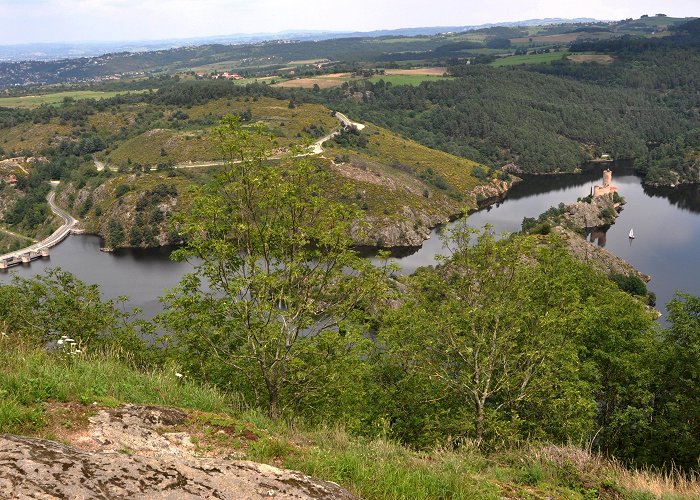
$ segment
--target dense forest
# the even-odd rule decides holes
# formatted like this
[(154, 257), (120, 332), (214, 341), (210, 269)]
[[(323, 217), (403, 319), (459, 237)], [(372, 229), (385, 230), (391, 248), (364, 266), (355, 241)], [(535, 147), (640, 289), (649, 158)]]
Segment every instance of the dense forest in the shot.
[[(512, 161), (527, 173), (571, 172), (582, 163), (603, 153), (608, 153), (617, 158), (630, 158), (645, 155), (648, 142), (661, 142), (680, 133), (689, 126), (690, 120), (666, 108), (658, 97), (649, 92), (631, 89), (606, 87), (541, 75), (519, 69), (508, 69), (461, 65), (451, 70), (460, 77), (450, 81), (424, 83), (417, 87), (364, 83), (355, 88), (337, 90), (330, 98), (338, 107), (364, 119), (398, 130), (403, 134), (427, 145), (471, 158), (497, 168)], [(358, 103), (346, 98), (347, 93), (362, 92), (363, 102)]]
[(528, 173), (572, 171), (583, 162), (604, 153), (620, 158), (636, 158), (641, 173), (648, 176), (648, 184), (674, 184), (697, 181), (699, 174), (693, 159), (698, 148), (697, 134), (687, 132), (700, 124), (698, 93), (700, 60), (698, 49), (698, 20), (677, 27), (673, 36), (654, 39), (627, 36), (610, 40), (576, 42), (569, 47), (571, 52), (598, 52), (614, 54), (613, 63), (576, 62), (563, 57), (544, 64), (497, 68), (458, 62), (448, 69), (457, 78), (451, 81), (426, 82), (417, 87), (395, 86), (381, 81), (377, 83), (361, 82), (326, 92), (331, 103), (341, 109), (396, 130), (427, 145), (477, 160), (496, 168), (512, 162)]

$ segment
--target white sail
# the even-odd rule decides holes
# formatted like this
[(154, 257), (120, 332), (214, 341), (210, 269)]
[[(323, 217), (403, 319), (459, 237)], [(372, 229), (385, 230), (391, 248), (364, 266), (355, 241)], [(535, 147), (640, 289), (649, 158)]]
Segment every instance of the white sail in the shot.
[(630, 229), (629, 235), (630, 236), (628, 237), (633, 239), (635, 236), (634, 237), (633, 229)]

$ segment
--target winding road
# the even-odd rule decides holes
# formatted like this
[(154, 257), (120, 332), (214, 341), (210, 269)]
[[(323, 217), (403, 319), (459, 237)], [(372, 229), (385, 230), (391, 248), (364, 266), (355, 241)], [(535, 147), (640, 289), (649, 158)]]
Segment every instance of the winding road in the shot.
[(63, 219), (63, 224), (47, 238), (28, 247), (9, 253), (0, 256), (0, 261), (5, 261), (11, 264), (14, 261), (21, 259), (22, 256), (28, 254), (37, 254), (46, 249), (53, 247), (62, 241), (68, 236), (75, 225), (78, 221), (69, 214), (60, 208), (55, 203), (55, 190), (52, 190), (47, 197), (47, 202), (54, 213)]
[[(323, 144), (339, 134), (341, 130), (336, 130), (331, 133), (314, 142), (309, 148), (309, 152), (298, 155), (296, 156), (304, 156), (319, 155), (324, 153)], [(193, 162), (176, 164), (173, 168), (177, 169), (194, 168), (200, 168), (225, 165), (226, 161), (205, 161), (203, 162)], [(354, 127), (358, 130), (363, 130), (366, 126), (360, 123), (351, 121), (346, 115), (336, 111), (334, 116), (339, 120), (344, 128)], [(96, 160), (93, 161), (98, 172), (108, 168), (113, 171), (118, 171), (118, 167), (108, 166), (104, 162)], [(149, 171), (157, 171), (157, 167), (151, 167)], [(273, 157), (272, 159), (280, 159), (281, 157)]]

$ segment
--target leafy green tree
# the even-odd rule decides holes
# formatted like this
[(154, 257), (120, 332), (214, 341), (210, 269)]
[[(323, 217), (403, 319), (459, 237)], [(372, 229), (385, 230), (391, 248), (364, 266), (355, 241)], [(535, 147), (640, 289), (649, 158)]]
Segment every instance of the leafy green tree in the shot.
[[(282, 407), (324, 385), (312, 373), (322, 371), (327, 359), (351, 354), (362, 339), (353, 324), (362, 320), (364, 307), (379, 296), (382, 271), (350, 249), (350, 229), (359, 217), (356, 210), (329, 200), (322, 195), (323, 172), (301, 157), (290, 158), (279, 164), (270, 163), (272, 139), (260, 126), (244, 128), (237, 117), (227, 116), (212, 133), (219, 152), (229, 163), (212, 183), (195, 191), (191, 210), (176, 217), (179, 229), (187, 245), (175, 254), (178, 259), (199, 258), (196, 272), (183, 279), (178, 288), (165, 299), (170, 307), (163, 320), (175, 340), (174, 347), (192, 370), (209, 379), (235, 376), (246, 381), (256, 404), (265, 404), (272, 418), (280, 416)], [(217, 359), (217, 373), (204, 373), (210, 368), (209, 359)]]
[(17, 336), (42, 346), (66, 336), (76, 340), (81, 347), (89, 349), (115, 341), (134, 352), (143, 347), (135, 334), (134, 324), (130, 322), (131, 316), (122, 309), (125, 297), (104, 301), (100, 298), (100, 291), (98, 285), (89, 285), (79, 280), (72, 274), (57, 268), (48, 270), (45, 274), (29, 278), (15, 276), (10, 284), (0, 286), (0, 325), (4, 325), (4, 333), (11, 336)]
[(700, 450), (700, 297), (679, 293), (667, 306), (670, 327), (662, 331), (660, 348), (656, 351), (652, 361), (657, 370), (656, 385), (653, 408), (653, 426), (636, 441), (642, 461), (659, 466), (674, 464), (686, 470), (693, 470), (697, 472), (700, 465), (698, 461)]
[(564, 269), (571, 261), (562, 250), (552, 253), (536, 247), (534, 238), (517, 237), (505, 242), (498, 242), (490, 231), (486, 231), (473, 242), (473, 231), (465, 227), (459, 227), (449, 235), (454, 244), (452, 257), (436, 272), (423, 273), (416, 278), (412, 294), (400, 309), (390, 314), (379, 339), (386, 344), (388, 356), (403, 360), (404, 368), (425, 388), (432, 387), (425, 400), (450, 401), (443, 414), (458, 416), (454, 429), (472, 428), (466, 435), (479, 443), (515, 437), (528, 426), (523, 420), (542, 413), (545, 407), (559, 405), (559, 429), (546, 417), (529, 426), (530, 430), (549, 425), (549, 436), (584, 435), (590, 430), (595, 405), (586, 385), (576, 377), (576, 346), (567, 336), (570, 312), (576, 308), (575, 292), (568, 286)]
[(115, 248), (122, 244), (125, 240), (125, 236), (123, 226), (119, 221), (114, 219), (110, 219), (108, 224), (107, 245), (110, 247)]

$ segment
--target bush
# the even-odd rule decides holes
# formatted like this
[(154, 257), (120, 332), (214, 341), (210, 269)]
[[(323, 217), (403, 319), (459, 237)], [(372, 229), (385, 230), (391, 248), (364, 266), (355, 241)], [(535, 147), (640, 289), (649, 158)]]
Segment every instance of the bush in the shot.
[(115, 190), (115, 194), (116, 198), (119, 198), (125, 194), (130, 191), (130, 189), (129, 185), (125, 184), (121, 184), (117, 186)]
[(642, 296), (647, 296), (647, 288), (645, 283), (637, 276), (629, 276), (621, 274), (610, 274), (610, 279), (622, 290), (633, 295)]

